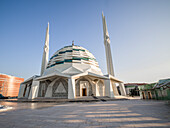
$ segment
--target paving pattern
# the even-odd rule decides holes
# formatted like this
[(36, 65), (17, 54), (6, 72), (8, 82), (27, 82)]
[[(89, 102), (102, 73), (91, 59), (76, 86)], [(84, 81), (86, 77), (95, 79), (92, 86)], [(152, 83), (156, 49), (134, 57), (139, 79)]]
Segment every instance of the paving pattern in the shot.
[(113, 128), (111, 127), (120, 128), (125, 128), (132, 127), (139, 128), (154, 127), (152, 128), (170, 127), (170, 103), (167, 101), (132, 100), (131, 100), (123, 100), (119, 101), (113, 101), (90, 103), (69, 103), (65, 104), (47, 103), (18, 103), (4, 102), (0, 102), (1, 105), (6, 105), (11, 106), (14, 108), (7, 111), (0, 111), (0, 127), (3, 128), (107, 128)]

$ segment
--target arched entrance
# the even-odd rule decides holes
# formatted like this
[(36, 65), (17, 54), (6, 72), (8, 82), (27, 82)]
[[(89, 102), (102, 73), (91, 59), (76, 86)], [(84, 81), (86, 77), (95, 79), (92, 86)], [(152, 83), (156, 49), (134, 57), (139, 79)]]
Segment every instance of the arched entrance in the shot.
[(91, 80), (85, 77), (83, 77), (78, 79), (77, 79), (75, 88), (76, 92), (76, 97), (91, 96), (93, 94), (93, 90), (92, 85), (90, 81)]
[(23, 97), (24, 97), (28, 98), (30, 93), (31, 87), (31, 83), (27, 84), (26, 83), (25, 88), (23, 93)]
[(63, 79), (60, 79), (56, 81), (52, 88), (52, 97), (61, 98), (68, 98), (68, 85), (67, 81)]
[(26, 84), (24, 89), (23, 96), (24, 98), (26, 93), (27, 88), (27, 84)]
[(48, 84), (46, 81), (42, 81), (41, 83), (40, 81), (39, 90), (38, 97), (45, 97), (45, 94), (47, 90)]

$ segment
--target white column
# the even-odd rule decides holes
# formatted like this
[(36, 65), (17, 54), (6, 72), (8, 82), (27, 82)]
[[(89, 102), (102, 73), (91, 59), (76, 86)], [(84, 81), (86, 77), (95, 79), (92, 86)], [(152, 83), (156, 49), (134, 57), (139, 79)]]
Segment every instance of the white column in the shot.
[(123, 83), (119, 83), (119, 85), (121, 93), (122, 96), (126, 96), (126, 93), (125, 88)]
[(95, 85), (96, 87), (96, 96), (100, 96), (98, 86), (99, 81), (97, 81)]
[(68, 81), (68, 99), (74, 99), (75, 97), (75, 79), (71, 78), (69, 78)]
[(111, 80), (109, 79), (105, 80), (104, 79), (105, 87), (105, 96), (108, 96), (112, 98), (114, 97), (113, 88), (112, 87)]
[(38, 97), (39, 86), (40, 82), (38, 81), (33, 80), (31, 87), (30, 93), (28, 99), (33, 99), (37, 97)]
[(18, 98), (22, 98), (23, 96), (23, 95), (25, 88), (26, 85), (25, 84), (21, 84), (20, 87), (19, 91)]
[(95, 97), (96, 95), (96, 84), (90, 83), (92, 86), (92, 93)]

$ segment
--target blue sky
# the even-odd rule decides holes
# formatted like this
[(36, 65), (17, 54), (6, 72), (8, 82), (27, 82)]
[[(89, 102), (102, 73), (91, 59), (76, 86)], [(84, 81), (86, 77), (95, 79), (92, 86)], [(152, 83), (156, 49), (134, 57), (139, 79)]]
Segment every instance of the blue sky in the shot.
[(40, 74), (41, 63), (45, 38), (46, 29), (48, 21), (50, 22), (50, 56), (59, 49), (67, 45), (71, 44), (72, 40), (74, 40), (76, 45), (79, 45), (89, 50), (96, 58), (104, 74), (106, 74), (106, 63), (103, 39), (102, 22), (102, 18), (101, 14), (103, 10), (105, 16), (111, 41), (111, 48), (115, 72), (117, 78), (125, 82), (154, 82), (164, 78), (170, 78), (170, 0), (0, 0), (0, 26), (1, 24), (0, 33), (0, 73), (2, 73), (22, 77), (26, 79), (35, 74)]

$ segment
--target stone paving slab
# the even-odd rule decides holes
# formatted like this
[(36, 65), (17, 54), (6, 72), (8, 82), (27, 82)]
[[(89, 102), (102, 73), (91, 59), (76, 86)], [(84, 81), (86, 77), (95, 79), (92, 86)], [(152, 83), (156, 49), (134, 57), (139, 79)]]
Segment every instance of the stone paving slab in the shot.
[(0, 102), (1, 105), (7, 105), (13, 107), (13, 109), (4, 112), (0, 112), (0, 127), (5, 128), (107, 128), (124, 128), (128, 127), (143, 128), (150, 127), (155, 128), (170, 127), (170, 103), (166, 101), (138, 100), (118, 100), (116, 101), (99, 102), (83, 103), (68, 103), (64, 104), (48, 103), (24, 103), (4, 102)]

